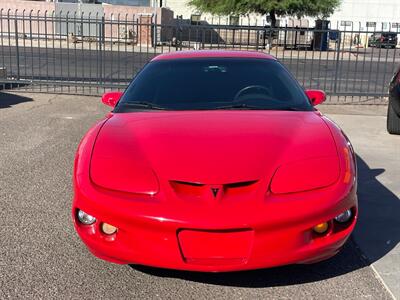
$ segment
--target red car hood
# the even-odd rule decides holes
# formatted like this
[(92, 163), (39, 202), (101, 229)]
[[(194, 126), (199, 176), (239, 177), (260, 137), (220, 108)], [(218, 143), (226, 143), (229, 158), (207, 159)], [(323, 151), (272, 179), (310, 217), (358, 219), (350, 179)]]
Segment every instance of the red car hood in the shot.
[(317, 157), (337, 156), (335, 144), (329, 129), (317, 112), (269, 111), (202, 111), (162, 112), (142, 112), (114, 114), (105, 124), (98, 135), (92, 155), (91, 168), (91, 179), (97, 185), (112, 189), (138, 193), (156, 193), (160, 182), (172, 181), (207, 184), (228, 184), (253, 181), (264, 179), (270, 180), (278, 167), (284, 164)]

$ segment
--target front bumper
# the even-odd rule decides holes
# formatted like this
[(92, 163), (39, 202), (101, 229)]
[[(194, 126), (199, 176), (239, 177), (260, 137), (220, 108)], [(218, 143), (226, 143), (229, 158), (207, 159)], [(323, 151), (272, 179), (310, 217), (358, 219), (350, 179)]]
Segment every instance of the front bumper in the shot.
[[(225, 207), (223, 211), (216, 208), (212, 210), (199, 208), (195, 213), (192, 206), (190, 211), (170, 209), (162, 203), (127, 199), (108, 192), (95, 190), (87, 191), (75, 190), (75, 197), (72, 211), (75, 227), (79, 235), (91, 252), (98, 257), (111, 262), (123, 264), (136, 264), (175, 269), (212, 272), (241, 270), (263, 268), (298, 263), (311, 263), (326, 259), (336, 254), (347, 240), (355, 225), (357, 218), (357, 204), (356, 187), (336, 186), (297, 194), (276, 196), (268, 195), (257, 205), (251, 208), (244, 206), (240, 210), (240, 205), (231, 209)], [(332, 221), (335, 216), (349, 208), (353, 209), (354, 216), (348, 224), (341, 226)], [(79, 208), (96, 217), (97, 221), (92, 225), (82, 225), (76, 218), (76, 213)], [(99, 228), (102, 221), (118, 227), (118, 232), (111, 236), (104, 235)], [(330, 225), (327, 235), (316, 235), (312, 230), (314, 225), (328, 221)], [(196, 234), (186, 236), (187, 243), (182, 236), (182, 231)]]

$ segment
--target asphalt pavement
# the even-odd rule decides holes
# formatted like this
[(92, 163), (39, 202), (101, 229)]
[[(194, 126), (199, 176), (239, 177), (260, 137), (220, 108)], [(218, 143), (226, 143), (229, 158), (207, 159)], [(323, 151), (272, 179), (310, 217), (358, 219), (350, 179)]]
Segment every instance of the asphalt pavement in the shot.
[[(340, 254), (327, 261), (312, 265), (298, 265), (262, 270), (222, 274), (209, 274), (171, 271), (137, 266), (117, 265), (101, 261), (90, 254), (74, 231), (70, 213), (72, 194), (71, 178), (75, 151), (82, 136), (93, 124), (107, 113), (108, 109), (101, 104), (98, 97), (86, 97), (44, 94), (14, 94), (0, 92), (0, 299), (218, 299), (393, 299), (395, 293), (400, 300), (400, 293), (396, 288), (400, 262), (399, 254), (398, 213), (400, 192), (397, 186), (400, 166), (400, 138), (387, 135), (384, 131), (384, 108), (372, 108), (366, 113), (355, 107), (343, 112), (343, 107), (336, 109), (332, 106), (323, 108), (334, 119), (346, 129), (357, 150), (360, 169), (360, 221), (355, 234)], [(379, 201), (383, 202), (384, 209), (378, 215)], [(378, 229), (390, 229), (381, 234)]]

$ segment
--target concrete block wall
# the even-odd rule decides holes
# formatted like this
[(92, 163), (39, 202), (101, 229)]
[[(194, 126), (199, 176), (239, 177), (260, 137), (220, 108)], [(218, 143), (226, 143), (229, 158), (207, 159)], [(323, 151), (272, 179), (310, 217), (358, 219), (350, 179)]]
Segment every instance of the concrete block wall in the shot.
[(42, 34), (52, 34), (54, 26), (51, 22), (46, 22), (42, 19), (38, 21), (38, 16), (42, 17), (46, 16), (50, 17), (54, 11), (54, 3), (47, 2), (25, 1), (13, 0), (15, 1), (4, 0), (0, 0), (0, 29), (3, 34), (10, 32), (13, 34), (15, 31), (15, 21), (12, 19), (8, 19), (8, 15), (12, 16), (16, 15), (25, 17), (25, 20), (17, 20), (17, 30), (20, 35), (25, 34), (26, 36)]
[[(136, 42), (149, 44), (152, 40), (151, 36), (152, 32), (151, 28), (153, 14), (156, 13), (157, 24), (171, 24), (174, 16), (173, 12), (166, 8), (158, 8), (155, 10), (151, 7), (144, 7), (102, 4), (102, 7), (104, 12), (104, 16), (107, 21), (105, 27), (105, 35), (106, 39), (119, 39), (121, 36), (121, 32), (134, 32), (136, 37)], [(13, 19), (9, 19), (7, 15), (14, 16), (12, 15), (25, 16), (24, 20), (17, 20), (17, 26), (18, 32), (20, 36), (24, 35), (28, 37), (50, 35), (57, 31), (55, 26), (60, 26), (57, 20), (52, 22), (51, 18), (54, 14), (56, 7), (54, 2), (11, 0), (0, 0), (0, 8), (1, 12), (0, 21), (0, 29), (4, 35), (10, 32), (13, 37), (16, 27)], [(161, 40), (169, 39), (170, 30), (163, 29), (158, 31), (161, 36)], [(143, 27), (137, 24), (142, 23), (144, 21)], [(75, 16), (72, 12), (70, 16)], [(122, 24), (117, 24), (118, 20)], [(146, 33), (148, 37), (143, 36)]]

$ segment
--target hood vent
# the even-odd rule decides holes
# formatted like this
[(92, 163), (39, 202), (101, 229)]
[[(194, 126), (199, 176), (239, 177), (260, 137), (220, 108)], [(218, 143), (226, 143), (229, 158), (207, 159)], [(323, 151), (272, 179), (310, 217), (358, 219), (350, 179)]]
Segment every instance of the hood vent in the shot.
[(179, 181), (170, 181), (171, 186), (179, 198), (190, 200), (197, 200), (220, 199), (227, 199), (233, 196), (242, 196), (245, 194), (250, 194), (257, 189), (257, 184), (258, 180), (245, 181), (241, 182), (228, 183), (224, 184), (206, 184), (197, 182)]

